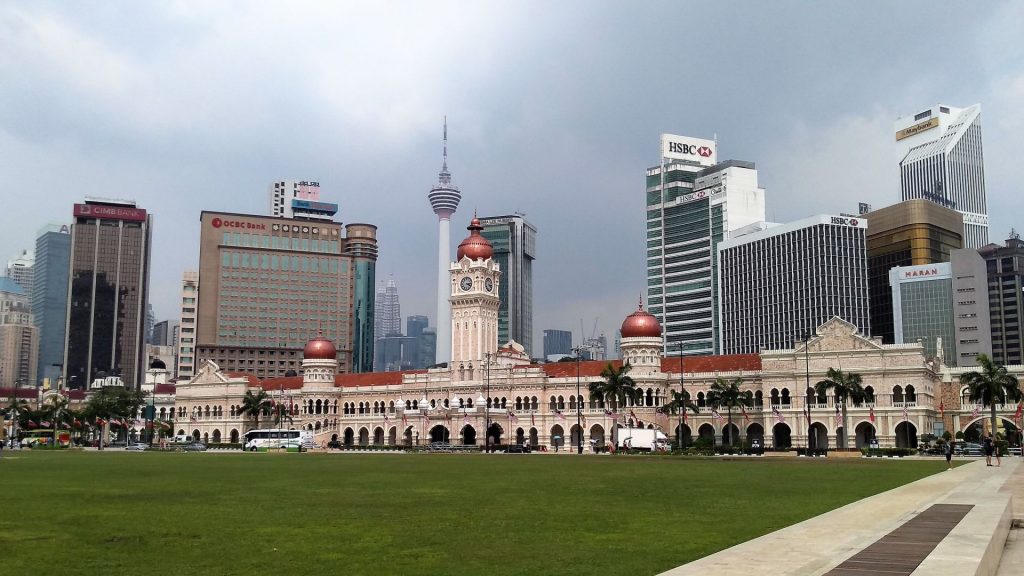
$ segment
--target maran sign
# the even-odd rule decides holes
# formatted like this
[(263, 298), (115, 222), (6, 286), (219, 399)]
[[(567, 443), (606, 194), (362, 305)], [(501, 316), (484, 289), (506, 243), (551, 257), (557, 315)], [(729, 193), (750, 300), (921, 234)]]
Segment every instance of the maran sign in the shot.
[(715, 141), (668, 134), (661, 134), (661, 154), (663, 158), (695, 161), (703, 165), (710, 166), (716, 163)]

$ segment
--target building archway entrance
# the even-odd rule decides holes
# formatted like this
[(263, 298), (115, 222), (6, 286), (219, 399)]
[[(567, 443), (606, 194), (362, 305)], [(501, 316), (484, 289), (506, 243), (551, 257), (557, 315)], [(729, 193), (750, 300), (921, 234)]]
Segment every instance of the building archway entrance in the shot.
[(710, 443), (710, 445), (715, 446), (715, 432), (714, 428), (711, 424), (705, 423), (700, 426), (698, 430), (699, 437), (702, 441)]
[(808, 447), (813, 450), (827, 450), (829, 447), (828, 433), (825, 425), (820, 422), (816, 422), (810, 427), (809, 434), (810, 434)]
[(898, 423), (895, 429), (895, 434), (896, 446), (900, 448), (916, 448), (918, 442), (916, 426), (914, 426), (909, 420)]
[(735, 423), (728, 423), (723, 429), (723, 444), (731, 446), (735, 445), (739, 438), (739, 430)]
[(759, 423), (754, 422), (749, 425), (746, 432), (746, 437), (747, 445), (749, 446), (751, 442), (755, 439), (759, 440), (762, 449), (764, 445), (764, 427)]
[(605, 444), (605, 432), (603, 428), (600, 424), (594, 424), (590, 430), (590, 441), (595, 448), (603, 448)]
[(564, 430), (561, 426), (556, 424), (552, 427), (550, 432), (551, 442), (552, 446), (557, 450), (561, 448), (564, 444)]
[(236, 445), (239, 441), (239, 433), (237, 429), (232, 429), (230, 433), (230, 442)]
[(413, 446), (413, 426), (408, 426), (405, 431), (403, 435), (403, 439), (406, 446)]
[(436, 425), (431, 428), (429, 433), (431, 442), (450, 442), (450, 436), (449, 431), (444, 425)]
[(876, 436), (876, 431), (874, 426), (869, 422), (860, 422), (855, 428), (855, 447), (859, 449), (870, 447), (871, 442)]
[(385, 434), (383, 428), (376, 428), (374, 432), (374, 445), (384, 445), (384, 436)]
[(538, 432), (536, 428), (531, 428), (529, 434), (529, 439), (531, 447), (535, 447), (539, 445), (538, 436)]
[(344, 432), (344, 445), (348, 447), (353, 446), (354, 442), (354, 432), (352, 428), (346, 428)]
[(680, 433), (682, 437), (682, 446), (685, 447), (692, 444), (692, 433), (690, 427), (686, 424), (676, 425), (675, 432), (675, 438), (674, 447), (679, 447)]
[(463, 443), (467, 445), (476, 445), (476, 432), (474, 427), (468, 424), (464, 426), (462, 431)]
[(573, 424), (570, 429), (570, 447), (574, 452), (581, 445), (582, 439), (582, 432), (581, 428), (577, 425)]
[(391, 446), (397, 446), (397, 427), (390, 427), (389, 433), (388, 444)]
[(497, 423), (492, 423), (487, 430), (488, 437), (489, 437), (491, 446), (496, 446), (500, 445), (502, 438), (503, 432), (503, 428)]
[(517, 428), (515, 434), (515, 445), (523, 445), (525, 441), (525, 432), (523, 428)]
[(784, 423), (777, 423), (773, 428), (773, 448), (779, 450), (791, 448), (792, 444), (791, 431), (788, 425)]
[(359, 445), (364, 447), (369, 445), (369, 431), (366, 427), (359, 429)]

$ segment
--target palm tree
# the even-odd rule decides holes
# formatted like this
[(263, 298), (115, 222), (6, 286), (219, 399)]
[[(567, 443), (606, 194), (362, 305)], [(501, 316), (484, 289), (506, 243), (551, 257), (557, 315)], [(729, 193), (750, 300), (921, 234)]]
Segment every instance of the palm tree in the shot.
[(855, 404), (866, 400), (867, 394), (862, 385), (862, 377), (856, 373), (847, 373), (830, 367), (827, 372), (826, 379), (819, 381), (815, 386), (815, 393), (820, 396), (825, 396), (828, 390), (832, 390), (836, 400), (841, 405), (842, 432), (840, 439), (841, 446), (845, 449), (847, 445), (847, 400), (851, 398)]
[[(635, 381), (627, 374), (631, 369), (631, 365), (627, 363), (617, 370), (610, 361), (602, 371), (600, 375), (604, 380), (591, 382), (588, 387), (591, 399), (598, 398), (609, 403), (614, 401), (616, 408), (626, 406), (627, 399), (637, 403), (642, 397), (643, 393), (636, 385)], [(617, 427), (613, 423), (613, 443), (617, 441)]]
[(254, 421), (254, 429), (258, 429), (259, 419), (261, 415), (269, 415), (273, 404), (267, 392), (261, 389), (255, 394), (250, 390), (246, 392), (243, 398), (240, 413), (249, 415)]
[(977, 362), (981, 370), (968, 372), (961, 374), (960, 379), (961, 384), (966, 385), (969, 391), (969, 399), (973, 402), (980, 402), (990, 407), (990, 429), (994, 435), (997, 429), (996, 405), (1010, 402), (1020, 402), (1022, 396), (1018, 379), (1007, 372), (1005, 366), (998, 365), (985, 354), (980, 354), (977, 358)]
[(711, 386), (707, 396), (708, 402), (713, 408), (726, 407), (728, 414), (728, 424), (726, 429), (730, 431), (729, 444), (733, 445), (735, 440), (731, 434), (732, 423), (731, 414), (733, 409), (739, 407), (753, 407), (753, 393), (749, 390), (740, 390), (743, 378), (737, 378), (730, 380), (718, 377)]
[(16, 440), (17, 436), (17, 428), (19, 421), (25, 413), (30, 410), (28, 402), (23, 399), (12, 398), (10, 404), (1, 411), (0, 412), (4, 415), (9, 415), (12, 420), (12, 427), (11, 432), (12, 440)]
[(53, 424), (53, 437), (54, 447), (58, 447), (58, 431), (61, 427), (61, 421), (67, 416), (66, 411), (68, 401), (66, 397), (58, 393), (54, 393), (49, 395), (44, 399), (42, 409)]
[[(690, 400), (690, 394), (684, 390), (680, 392), (673, 390), (670, 391), (672, 400), (663, 405), (663, 410), (668, 414), (680, 414), (686, 410), (690, 410), (694, 413), (698, 413), (699, 409), (697, 405)], [(682, 449), (682, 428), (680, 424), (678, 439), (679, 448)]]

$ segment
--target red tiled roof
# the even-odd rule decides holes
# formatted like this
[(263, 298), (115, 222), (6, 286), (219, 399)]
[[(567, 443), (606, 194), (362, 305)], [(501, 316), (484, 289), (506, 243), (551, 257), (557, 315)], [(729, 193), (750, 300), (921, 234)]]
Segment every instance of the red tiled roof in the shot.
[(362, 373), (356, 374), (345, 374), (337, 375), (335, 379), (335, 387), (346, 387), (388, 385), (402, 384), (403, 376), (407, 374), (425, 374), (428, 370), (409, 370), (411, 371)]
[(290, 376), (286, 377), (271, 378), (261, 381), (258, 385), (268, 392), (279, 390), (291, 390), (300, 389), (302, 386), (302, 376)]
[(71, 400), (84, 400), (86, 397), (86, 391), (81, 389), (72, 389), (66, 391), (67, 397)]
[(156, 384), (154, 387), (154, 394), (176, 394), (176, 384)]
[(0, 401), (4, 400), (8, 400), (13, 396), (18, 397), (16, 398), (30, 399), (34, 400), (38, 398), (38, 390), (35, 388), (21, 388), (13, 389), (9, 387), (7, 388), (0, 388)]
[[(759, 354), (737, 354), (732, 355), (690, 356), (682, 359), (682, 366), (686, 373), (728, 372), (735, 371), (755, 371), (761, 369), (761, 358)], [(662, 358), (661, 367), (663, 372), (679, 373), (681, 360), (680, 357)]]
[[(557, 362), (542, 365), (543, 370), (548, 377), (555, 378), (564, 378), (577, 376), (577, 362)], [(601, 373), (610, 362), (616, 369), (621, 368), (622, 363), (621, 360), (615, 360), (609, 361), (603, 360), (601, 361), (581, 361), (579, 364), (579, 373), (580, 377), (599, 377)]]
[(224, 374), (229, 378), (235, 379), (236, 378), (244, 378), (248, 380), (250, 387), (259, 386), (260, 382), (258, 378), (254, 375), (238, 372), (225, 372)]

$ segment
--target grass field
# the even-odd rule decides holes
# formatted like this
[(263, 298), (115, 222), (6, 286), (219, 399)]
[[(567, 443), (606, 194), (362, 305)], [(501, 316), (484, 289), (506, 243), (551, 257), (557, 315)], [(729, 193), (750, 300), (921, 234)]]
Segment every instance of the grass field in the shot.
[(0, 573), (19, 574), (274, 574), (654, 574), (834, 508), (943, 470), (945, 461), (905, 461), (769, 459), (749, 460), (497, 455), (421, 455), (30, 452), (4, 454), (0, 461)]

